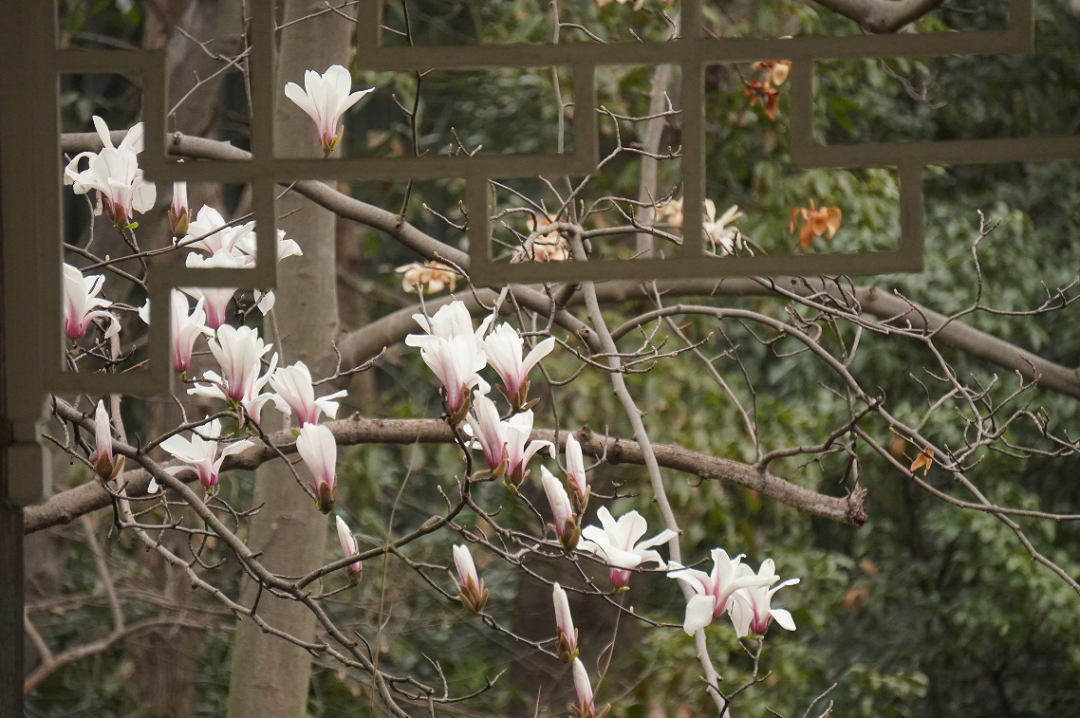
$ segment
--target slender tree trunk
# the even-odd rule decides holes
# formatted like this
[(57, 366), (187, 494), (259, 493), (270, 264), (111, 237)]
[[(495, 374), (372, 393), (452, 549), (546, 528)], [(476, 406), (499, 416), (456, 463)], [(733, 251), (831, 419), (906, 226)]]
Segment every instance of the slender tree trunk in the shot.
[[(283, 365), (303, 360), (315, 375), (334, 369), (331, 345), (337, 334), (338, 316), (335, 276), (335, 215), (294, 195), (288, 195), (278, 203), (279, 227), (300, 243), (305, 255), (284, 261), (279, 265), (276, 314)], [(311, 669), (311, 657), (303, 648), (263, 633), (250, 621), (240, 621), (234, 646), (228, 714), (231, 718), (299, 718), (305, 714)], [(252, 521), (249, 545), (263, 555), (264, 566), (282, 575), (299, 575), (319, 566), (326, 557), (327, 520), (297, 485), (289, 468), (277, 460), (258, 469), (254, 503), (263, 507)], [(282, 94), (287, 81), (302, 83), (304, 70), (325, 71), (330, 64), (348, 64), (352, 24), (331, 12), (286, 28), (280, 36), (275, 137), (278, 157), (321, 156), (312, 121)], [(270, 624), (308, 642), (314, 638), (315, 620), (307, 609), (293, 602), (276, 599), (263, 591), (257, 612)], [(283, 21), (287, 22), (326, 7), (320, 0), (285, 0)], [(259, 589), (248, 579), (241, 591), (241, 602), (252, 606)], [(277, 413), (269, 406), (262, 415), (267, 429), (276, 429)], [(298, 465), (298, 473), (308, 481), (307, 469)]]

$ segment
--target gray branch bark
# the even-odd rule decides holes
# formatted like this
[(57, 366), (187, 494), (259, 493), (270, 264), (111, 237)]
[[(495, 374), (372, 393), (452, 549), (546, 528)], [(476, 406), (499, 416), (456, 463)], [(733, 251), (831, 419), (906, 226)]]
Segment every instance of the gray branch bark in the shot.
[[(802, 512), (855, 526), (866, 521), (862, 494), (842, 497), (827, 496), (799, 486), (755, 466), (690, 450), (675, 444), (654, 444), (653, 449), (660, 466), (677, 470), (708, 480), (718, 480), (752, 489)], [(452, 443), (455, 439), (445, 422), (435, 419), (370, 419), (356, 415), (349, 418), (327, 423), (340, 446), (366, 444)], [(111, 498), (99, 482), (93, 481), (57, 494), (44, 504), (25, 509), (24, 532), (29, 534), (54, 526), (69, 523), (85, 513), (109, 506)], [(599, 434), (584, 426), (575, 432), (585, 454), (594, 458), (604, 457), (609, 464), (644, 465), (644, 460), (637, 442)], [(256, 445), (243, 452), (226, 458), (222, 470), (253, 470), (278, 457), (275, 449), (256, 440)], [(122, 481), (131, 496), (144, 496), (150, 477), (143, 469), (124, 472)], [(89, 433), (94, 431), (93, 421), (66, 403), (58, 401), (56, 407), (58, 418), (76, 423)], [(267, 437), (287, 456), (296, 453), (292, 431), (283, 430)], [(563, 449), (568, 432), (534, 428), (531, 438), (551, 441)], [(135, 449), (117, 443), (119, 453), (136, 458)], [(193, 472), (180, 472), (178, 479), (189, 482), (197, 480)]]

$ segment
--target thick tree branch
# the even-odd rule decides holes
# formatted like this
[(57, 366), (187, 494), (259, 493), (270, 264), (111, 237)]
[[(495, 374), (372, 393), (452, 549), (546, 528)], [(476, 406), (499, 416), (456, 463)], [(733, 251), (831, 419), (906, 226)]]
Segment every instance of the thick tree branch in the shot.
[[(725, 481), (754, 490), (800, 511), (854, 526), (861, 526), (866, 520), (862, 493), (841, 497), (826, 496), (796, 485), (771, 473), (739, 462), (689, 450), (674, 444), (654, 444), (653, 449), (660, 466), (696, 475), (703, 479)], [(355, 417), (328, 423), (339, 445), (377, 444), (454, 443), (453, 433), (443, 421), (433, 419), (387, 420)], [(69, 523), (83, 514), (108, 506), (111, 498), (99, 482), (93, 481), (57, 494), (45, 503), (25, 509), (24, 532), (32, 533), (52, 526)], [(594, 434), (587, 426), (575, 432), (585, 454), (595, 458), (605, 457), (610, 464), (644, 465), (644, 459), (638, 442)], [(226, 459), (221, 470), (251, 470), (279, 456), (275, 449), (256, 440), (256, 446)], [(123, 483), (130, 497), (144, 496), (151, 476), (142, 470), (124, 472)], [(55, 408), (60, 419), (77, 423), (87, 431), (93, 433), (93, 421), (71, 406), (58, 400)], [(270, 435), (270, 440), (287, 456), (296, 452), (292, 432), (286, 430)], [(532, 438), (552, 441), (562, 448), (569, 432), (561, 431), (557, 437), (552, 429), (535, 429)], [(132, 447), (114, 441), (117, 452), (135, 459), (138, 453)], [(196, 478), (193, 472), (183, 472), (177, 478), (191, 482)]]
[[(768, 280), (753, 278), (671, 280), (655, 282), (656, 291), (674, 296), (707, 296), (711, 295), (778, 296), (775, 288), (807, 298), (825, 292), (837, 299), (856, 303), (857, 309), (883, 320), (899, 321), (911, 330), (933, 332), (939, 342), (1021, 375), (1026, 380), (1053, 391), (1080, 399), (1080, 370), (1059, 365), (984, 332), (875, 287), (848, 285), (842, 290), (833, 283), (811, 278), (778, 277)], [(407, 223), (399, 223), (397, 215), (349, 197), (320, 182), (308, 180), (295, 183), (294, 190), (343, 217), (386, 232), (426, 258), (444, 257), (468, 269), (468, 255), (431, 237)], [(418, 329), (410, 316), (419, 309), (403, 309), (342, 337), (339, 343), (345, 363), (356, 366), (375, 356), (382, 348), (399, 342)], [(250, 154), (228, 143), (176, 134), (170, 148), (171, 153), (191, 158), (230, 160), (250, 160)], [(605, 303), (650, 297), (653, 287), (634, 280), (605, 283), (597, 287), (598, 298)], [(520, 305), (549, 316), (553, 302), (540, 288), (515, 285), (512, 291)], [(593, 330), (562, 308), (555, 315), (556, 323), (584, 339), (594, 351), (600, 351)], [(62, 145), (65, 152), (101, 150), (101, 141), (95, 133), (63, 134)], [(475, 313), (485, 312), (471, 296), (464, 297)], [(495, 295), (485, 290), (477, 293), (484, 302), (491, 301)], [(125, 132), (113, 132), (113, 142), (122, 142)], [(446, 297), (428, 305), (434, 308), (450, 300)], [(583, 301), (577, 296), (572, 302)]]
[(945, 0), (814, 0), (818, 4), (852, 20), (868, 31), (874, 33), (891, 33), (920, 18), (942, 5)]

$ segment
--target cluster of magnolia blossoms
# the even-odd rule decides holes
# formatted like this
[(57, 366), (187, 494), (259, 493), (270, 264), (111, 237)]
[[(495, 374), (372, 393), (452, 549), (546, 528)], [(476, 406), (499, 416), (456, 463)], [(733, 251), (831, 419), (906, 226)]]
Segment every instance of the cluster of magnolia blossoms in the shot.
[[(442, 384), (447, 420), (454, 425), (464, 424), (475, 448), (482, 450), (491, 478), (500, 478), (515, 493), (530, 474), (529, 461), (543, 449), (554, 459), (556, 447), (547, 441), (530, 441), (533, 426), (528, 375), (530, 370), (554, 349), (554, 338), (545, 339), (524, 357), (524, 340), (509, 324), (501, 324), (488, 334), (493, 317), (486, 317), (476, 329), (464, 304), (456, 301), (442, 307), (433, 317), (413, 315), (425, 333), (407, 337), (406, 343), (421, 349), (421, 356)], [(575, 550), (594, 555), (608, 567), (610, 585), (617, 591), (626, 589), (633, 572), (650, 563), (691, 589), (683, 627), (690, 636), (724, 614), (729, 613), (739, 637), (764, 633), (773, 618), (788, 631), (796, 628), (789, 612), (771, 607), (771, 598), (779, 588), (799, 582), (797, 578), (778, 583), (772, 559), (765, 560), (757, 573), (741, 563), (742, 555), (730, 560), (723, 548), (712, 551), (714, 567), (711, 575), (664, 560), (655, 548), (677, 537), (669, 528), (647, 539), (647, 521), (635, 510), (615, 519), (604, 505), (596, 511), (601, 526), (580, 526), (591, 495), (581, 445), (571, 432), (565, 442), (566, 484), (541, 465), (541, 481), (554, 519), (551, 527), (567, 554)], [(557, 583), (552, 587), (556, 622), (556, 652), (561, 661), (572, 664), (578, 702), (571, 708), (579, 718), (598, 717), (588, 673), (579, 656), (578, 640), (565, 590)], [(479, 616), (489, 596), (466, 544), (453, 547), (459, 600), (466, 609)], [(489, 395), (491, 386), (478, 373), (490, 364), (502, 381), (500, 389), (510, 403), (510, 416), (504, 420)]]

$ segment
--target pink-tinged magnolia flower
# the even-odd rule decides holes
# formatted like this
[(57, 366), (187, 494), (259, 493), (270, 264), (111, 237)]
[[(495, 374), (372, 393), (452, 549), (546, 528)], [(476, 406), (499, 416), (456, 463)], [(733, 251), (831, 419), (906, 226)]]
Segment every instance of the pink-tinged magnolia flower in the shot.
[(527, 409), (533, 402), (527, 402), (530, 383), (528, 379), (528, 372), (554, 349), (555, 340), (552, 336), (540, 342), (523, 361), (522, 357), (524, 341), (515, 329), (505, 322), (495, 328), (484, 341), (484, 348), (488, 363), (495, 369), (503, 383), (502, 390), (517, 411)]
[(112, 306), (112, 301), (97, 297), (103, 286), (105, 279), (104, 275), (93, 275), (86, 278), (77, 267), (64, 263), (63, 270), (64, 327), (65, 336), (73, 341), (84, 336), (91, 321), (96, 318), (108, 319), (109, 326), (104, 335), (106, 339), (120, 332), (120, 324), (112, 314), (99, 308)]
[(172, 203), (168, 211), (172, 235), (176, 238), (183, 238), (187, 233), (190, 221), (190, 212), (189, 208), (186, 182), (175, 182), (173, 186), (173, 194)]
[(609, 580), (613, 587), (622, 588), (628, 585), (631, 570), (643, 563), (654, 562), (663, 567), (664, 562), (658, 552), (650, 549), (675, 537), (676, 533), (667, 528), (654, 537), (638, 542), (647, 530), (647, 522), (635, 511), (631, 511), (615, 520), (605, 506), (601, 506), (597, 513), (603, 527), (587, 526), (582, 531), (583, 540), (578, 549), (596, 554), (609, 565)]
[[(451, 423), (459, 424), (469, 410), (469, 391), (481, 382), (478, 372), (486, 365), (486, 359), (484, 353), (478, 350), (471, 336), (455, 336), (449, 339), (432, 336), (409, 335), (405, 343), (414, 346), (419, 346), (421, 350), (421, 357), (440, 381), (445, 391), (446, 403)], [(415, 337), (423, 342), (409, 342)]]
[(296, 443), (297, 449), (312, 475), (318, 507), (325, 515), (334, 508), (337, 478), (336, 471), (336, 459), (337, 449), (336, 440), (330, 429), (323, 425), (305, 424), (299, 431)]
[(484, 346), (484, 336), (494, 317), (490, 315), (483, 320), (478, 328), (474, 329), (472, 325), (472, 318), (463, 302), (456, 300), (440, 308), (433, 317), (429, 319), (422, 314), (414, 314), (413, 318), (428, 335), (449, 339), (456, 336), (473, 336), (478, 352), (483, 352)]
[(264, 343), (254, 328), (245, 326), (237, 328), (230, 325), (222, 325), (218, 330), (216, 337), (208, 342), (210, 350), (217, 360), (222, 371), (225, 395), (227, 399), (238, 402), (250, 395), (252, 386), (259, 380), (261, 367), (261, 358), (271, 350), (273, 345)]
[[(193, 311), (189, 314), (189, 300), (181, 291), (173, 290), (171, 294), (171, 366), (173, 371), (182, 374), (190, 369), (191, 359), (194, 344), (198, 337), (204, 334), (212, 336), (214, 332), (206, 326), (205, 299), (199, 298)], [(148, 299), (138, 313), (141, 319), (149, 326), (150, 320), (150, 300)]]
[[(276, 252), (278, 261), (293, 256), (302, 256), (303, 252), (296, 241), (286, 238), (284, 230), (278, 229), (277, 234)], [(253, 231), (248, 231), (238, 238), (234, 246), (236, 251), (241, 252), (253, 260), (257, 260), (257, 233)]]
[(320, 144), (325, 156), (329, 156), (339, 142), (344, 128), (338, 126), (342, 115), (359, 100), (375, 88), (350, 93), (352, 79), (348, 70), (340, 65), (332, 65), (323, 75), (311, 70), (305, 71), (304, 88), (292, 82), (287, 83), (284, 90), (286, 96), (299, 106), (315, 123)]
[(590, 493), (585, 470), (583, 456), (580, 444), (573, 434), (569, 432), (567, 436), (565, 449), (569, 492), (574, 511), (579, 516), (583, 514), (587, 505)]
[[(794, 577), (769, 588), (765, 585), (747, 587), (739, 590), (733, 595), (729, 611), (738, 637), (741, 638), (751, 633), (762, 635), (766, 632), (773, 617), (785, 630), (794, 631), (796, 627), (792, 616), (786, 609), (771, 609), (771, 597), (782, 587), (798, 584), (800, 580)], [(766, 559), (761, 565), (757, 574), (758, 579), (770, 579), (769, 584), (776, 579), (773, 559)], [(740, 576), (754, 576), (753, 570), (744, 564), (739, 566)]]
[[(217, 330), (225, 324), (228, 304), (232, 301), (235, 288), (215, 288), (184, 288), (183, 291), (196, 299), (205, 298), (206, 324), (211, 330)], [(185, 260), (186, 266), (192, 268), (241, 268), (250, 266), (251, 260), (245, 256), (236, 257), (227, 250), (221, 249), (208, 258), (194, 252), (189, 253)]]
[(530, 410), (512, 417), (507, 421), (501, 420), (494, 402), (480, 392), (474, 392), (472, 405), (474, 412), (466, 417), (472, 433), (484, 451), (485, 459), (494, 478), (503, 477), (507, 486), (516, 489), (526, 477), (528, 464), (537, 451), (546, 447), (550, 456), (554, 459), (554, 446), (551, 442), (540, 440), (528, 442), (532, 432), (533, 415)]
[[(75, 156), (65, 169), (64, 183), (72, 185), (75, 194), (85, 194), (92, 189), (96, 191), (97, 203), (94, 214), (106, 213), (117, 227), (124, 227), (129, 224), (134, 211), (146, 212), (153, 208), (156, 200), (156, 189), (154, 184), (143, 179), (143, 171), (138, 167), (137, 154), (143, 149), (143, 127), (141, 122), (130, 128), (120, 147), (113, 147), (108, 127), (100, 117), (93, 116), (95, 126), (104, 146), (100, 153), (82, 152)], [(78, 171), (79, 162), (84, 158), (88, 159), (88, 170)]]
[(124, 464), (125, 457), (115, 455), (113, 450), (112, 437), (109, 414), (106, 410), (103, 402), (99, 401), (95, 414), (95, 452), (93, 464), (96, 474), (104, 481), (109, 481), (119, 474)]
[(575, 714), (576, 718), (596, 718), (596, 713), (593, 693), (591, 683), (584, 665), (579, 658), (574, 658), (572, 669), (577, 698), (577, 703), (571, 707)]
[(466, 544), (453, 546), (453, 556), (458, 576), (459, 599), (466, 610), (476, 615), (480, 614), (489, 596), (489, 590), (485, 588), (483, 580), (479, 578), (470, 552)]
[(557, 651), (561, 661), (565, 663), (569, 663), (578, 657), (578, 632), (574, 626), (566, 593), (556, 581), (553, 587), (553, 601), (557, 625)]
[[(225, 446), (218, 455), (219, 444), (217, 440), (221, 432), (220, 420), (215, 419), (207, 423), (203, 429), (194, 431), (190, 440), (177, 435), (171, 436), (160, 444), (160, 447), (181, 461), (191, 465), (197, 473), (202, 486), (209, 489), (218, 483), (220, 470), (225, 457), (238, 453), (253, 445), (248, 439), (231, 443)], [(205, 434), (205, 438), (199, 434)]]
[[(336, 522), (337, 534), (343, 553), (346, 557), (356, 556), (359, 552), (356, 540), (345, 521), (340, 516), (336, 516)], [(358, 585), (362, 576), (362, 563), (358, 561), (348, 565), (347, 570), (351, 585)]]
[(732, 560), (724, 549), (716, 548), (710, 553), (715, 567), (709, 574), (672, 563), (668, 576), (677, 579), (696, 593), (688, 600), (684, 621), (684, 630), (689, 636), (709, 624), (729, 609), (733, 595), (739, 590), (749, 587), (766, 586), (776, 581), (778, 577), (774, 575), (757, 576), (751, 571), (740, 576), (741, 554)]
[(487, 392), (486, 385), (477, 373), (486, 365), (487, 361), (483, 346), (483, 336), (492, 320), (490, 316), (483, 321), (478, 329), (473, 329), (471, 316), (461, 301), (456, 301), (444, 306), (430, 319), (419, 313), (412, 316), (427, 334), (407, 335), (406, 345), (421, 348), (421, 357), (437, 376), (444, 387), (450, 420), (455, 425), (463, 421), (470, 405), (470, 390), (479, 384), (482, 388), (481, 394)]
[(311, 373), (304, 362), (299, 361), (291, 366), (283, 366), (270, 377), (270, 385), (277, 393), (273, 403), (283, 415), (295, 414), (301, 426), (305, 424), (319, 424), (319, 414), (325, 413), (332, 419), (337, 416), (338, 404), (335, 400), (349, 394), (344, 390), (316, 399), (315, 388), (311, 382)]
[(541, 466), (541, 479), (554, 519), (553, 526), (566, 552), (572, 551), (577, 546), (581, 531), (566, 491), (562, 484), (545, 466)]
[(230, 226), (218, 211), (205, 204), (197, 214), (195, 220), (189, 222), (183, 241), (185, 247), (203, 252), (211, 256), (224, 249), (231, 255), (239, 254), (234, 250), (239, 242), (252, 233), (255, 223), (251, 221), (241, 225)]

